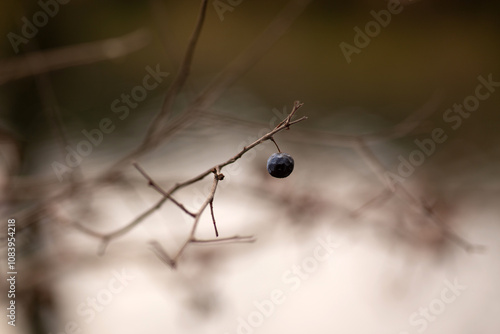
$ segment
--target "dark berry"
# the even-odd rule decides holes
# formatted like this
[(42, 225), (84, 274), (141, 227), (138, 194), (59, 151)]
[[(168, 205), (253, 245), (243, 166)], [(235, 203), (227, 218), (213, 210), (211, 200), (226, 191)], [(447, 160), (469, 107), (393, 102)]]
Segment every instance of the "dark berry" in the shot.
[(277, 178), (284, 178), (288, 176), (292, 173), (294, 166), (294, 161), (292, 157), (288, 154), (284, 153), (273, 153), (269, 158), (267, 162), (267, 168), (270, 175)]

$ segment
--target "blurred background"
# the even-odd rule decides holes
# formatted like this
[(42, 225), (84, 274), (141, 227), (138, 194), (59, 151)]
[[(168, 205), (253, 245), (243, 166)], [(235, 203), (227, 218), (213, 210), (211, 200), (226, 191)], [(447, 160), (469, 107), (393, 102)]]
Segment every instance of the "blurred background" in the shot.
[[(5, 1), (0, 4), (0, 181), (2, 277), (7, 276), (7, 219), (16, 218), (16, 327), (0, 322), (1, 333), (136, 333), (140, 331), (190, 333), (303, 333), (474, 333), (497, 334), (500, 330), (500, 260), (499, 253), (500, 134), (498, 130), (500, 97), (500, 4), (492, 1), (355, 1), (250, 1), (208, 0), (206, 15), (185, 85), (176, 94), (164, 123), (156, 121), (168, 90), (176, 79), (200, 11), (200, 1), (25, 1)], [(169, 201), (131, 230), (110, 242), (102, 256), (99, 236), (125, 226), (162, 199), (130, 163), (135, 159), (165, 190), (225, 161), (274, 127), (288, 115), (297, 99), (305, 104), (296, 114), (309, 118), (274, 136), (281, 149), (295, 157), (295, 170), (287, 179), (274, 179), (266, 172), (266, 160), (277, 148), (266, 141), (223, 170), (224, 178), (215, 194), (214, 209), (220, 237), (254, 236), (254, 243), (189, 244), (173, 270), (152, 252), (151, 241), (159, 243), (172, 257), (187, 239), (194, 220)], [(211, 176), (176, 192), (174, 198), (196, 212), (210, 191)], [(207, 239), (215, 238), (209, 209), (201, 217), (196, 237)], [(169, 130), (160, 139), (141, 151), (154, 123)], [(7, 308), (9, 286), (2, 278), (2, 309)], [(385, 183), (387, 175), (398, 176), (395, 189)], [(452, 109), (465, 103), (461, 113)], [(418, 143), (427, 142), (427, 153)]]

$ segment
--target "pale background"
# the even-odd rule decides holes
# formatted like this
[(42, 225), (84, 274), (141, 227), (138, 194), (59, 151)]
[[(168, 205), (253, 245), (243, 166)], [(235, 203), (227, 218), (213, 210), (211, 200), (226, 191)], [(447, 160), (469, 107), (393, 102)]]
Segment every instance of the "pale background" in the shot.
[[(338, 46), (342, 42), (353, 44), (354, 26), (362, 27), (372, 19), (370, 12), (387, 8), (383, 1), (360, 1), (338, 4), (314, 0), (275, 46), (222, 96), (207, 116), (198, 119), (154, 151), (138, 160), (165, 188), (189, 178), (230, 157), (278, 122), (274, 115), (289, 112), (295, 99), (305, 103), (298, 113), (310, 118), (275, 136), (282, 150), (291, 154), (296, 162), (293, 174), (284, 180), (272, 179), (265, 170), (265, 161), (276, 149), (268, 141), (247, 154), (226, 176), (215, 196), (215, 208), (220, 236), (255, 235), (256, 243), (189, 247), (173, 271), (151, 252), (148, 242), (156, 239), (171, 253), (180, 247), (192, 222), (170, 202), (125, 236), (111, 243), (104, 256), (97, 255), (98, 241), (43, 214), (39, 217), (37, 229), (19, 232), (17, 248), (19, 303), (16, 329), (0, 321), (1, 333), (64, 333), (68, 323), (75, 321), (83, 333), (136, 333), (142, 331), (188, 333), (334, 333), (474, 333), (495, 334), (500, 331), (500, 263), (499, 231), (500, 157), (498, 128), (500, 92), (494, 92), (455, 132), (442, 119), (444, 111), (474, 93), (480, 75), (500, 81), (498, 3), (487, 1), (413, 1), (348, 64)], [(53, 71), (50, 76), (63, 121), (74, 145), (83, 139), (81, 131), (96, 128), (103, 117), (113, 118), (117, 128), (82, 163), (85, 178), (100, 173), (140, 142), (178, 68), (198, 11), (199, 1), (162, 2), (167, 38), (164, 43), (151, 15), (154, 2), (72, 1), (60, 7), (58, 12), (20, 54), (120, 36), (142, 27), (150, 28), (151, 42), (124, 57)], [(2, 221), (44, 198), (47, 187), (62, 188), (51, 168), (52, 161), (62, 161), (60, 151), (43, 113), (34, 79), (30, 76), (0, 85), (0, 118), (2, 133)], [(414, 139), (429, 138), (431, 129), (441, 126), (449, 137), (404, 183), (414, 195), (435, 204), (435, 209), (461, 238), (484, 247), (483, 252), (468, 252), (454, 243), (421, 227), (422, 219), (394, 198), (354, 218), (351, 214), (384, 188), (365, 162), (350, 149), (335, 147), (332, 137), (320, 132), (356, 135), (389, 129), (423, 105), (437, 89), (443, 91), (440, 103), (423, 132), (372, 146), (389, 171), (396, 172), (399, 154), (406, 158), (415, 148)], [(209, 0), (206, 23), (193, 61), (192, 75), (175, 106), (178, 114), (184, 105), (264, 30), (286, 2), (243, 1), (221, 20)], [(126, 168), (132, 187), (109, 186), (58, 205), (60, 213), (100, 232), (114, 231), (154, 204), (160, 198), (131, 166)], [(145, 67), (158, 65), (171, 75), (121, 122), (111, 110), (109, 103), (143, 82)], [(104, 292), (117, 270), (135, 276), (89, 323), (77, 311), (81, 303)], [(304, 279), (296, 290), (282, 278), (295, 266), (309, 260), (319, 242), (330, 237), (339, 246)], [(22, 18), (41, 10), (35, 2), (5, 1), (0, 6), (0, 36), (21, 30)], [(409, 320), (413, 313), (439, 304), (444, 289), (455, 280), (466, 288), (424, 328)], [(269, 298), (275, 289), (283, 291), (284, 299), (256, 326), (238, 327), (258, 310), (254, 304)], [(195, 209), (210, 183), (207, 179), (180, 192), (177, 196), (187, 207)], [(199, 236), (213, 238), (213, 229), (208, 210), (200, 223)], [(15, 55), (6, 37), (1, 41), (0, 56), (6, 61)], [(2, 62), (0, 67), (4, 72), (9, 66)], [(2, 297), (7, 286), (1, 283)]]

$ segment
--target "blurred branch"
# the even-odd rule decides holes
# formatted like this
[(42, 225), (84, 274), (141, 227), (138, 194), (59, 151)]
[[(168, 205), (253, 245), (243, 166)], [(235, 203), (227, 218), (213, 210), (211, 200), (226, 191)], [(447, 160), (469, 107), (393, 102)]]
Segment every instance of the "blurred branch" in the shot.
[(364, 142), (369, 144), (401, 138), (418, 131), (422, 127), (424, 122), (438, 110), (439, 105), (443, 99), (444, 95), (442, 91), (436, 90), (425, 103), (397, 125), (384, 131), (376, 132), (372, 134), (361, 135)]
[(144, 48), (150, 42), (150, 34), (146, 29), (142, 28), (130, 33), (119, 37), (93, 42), (84, 43), (50, 50), (36, 51), (23, 55), (0, 61), (0, 84), (4, 84), (11, 81), (60, 69), (94, 63), (100, 61), (118, 58)]
[(198, 243), (202, 244), (213, 243), (217, 242), (218, 243), (227, 242), (225, 243), (232, 242), (246, 242), (251, 243), (255, 242), (255, 238), (252, 236), (234, 236), (232, 237), (221, 238), (215, 239), (194, 239), (190, 241), (193, 243)]
[[(481, 251), (484, 247), (472, 244), (461, 237), (442, 221), (432, 207), (427, 204), (424, 200), (420, 200), (413, 195), (410, 191), (399, 182), (391, 183), (391, 180), (387, 176), (386, 172), (389, 172), (362, 139), (358, 139), (355, 149), (358, 154), (366, 163), (389, 191), (394, 195), (403, 200), (406, 205), (420, 215), (425, 221), (433, 223), (447, 239), (453, 242), (464, 249), (468, 252)], [(363, 206), (366, 208), (369, 207), (373, 199)], [(379, 195), (383, 198), (387, 195), (384, 192)], [(358, 215), (361, 210), (357, 210)]]
[[(155, 133), (146, 135), (148, 139), (116, 163), (103, 177), (103, 179), (109, 178), (109, 175), (114, 174), (123, 167), (144, 154), (149, 152), (166, 139), (192, 122), (200, 112), (205, 111), (216, 102), (225, 91), (232, 84), (246, 72), (260, 59), (266, 54), (269, 50), (284, 34), (294, 21), (312, 0), (291, 0), (287, 4), (263, 32), (246, 50), (215, 77), (215, 78), (178, 117), (171, 119), (169, 123), (158, 129)], [(183, 64), (189, 64), (184, 58)], [(194, 32), (192, 36), (197, 36)], [(191, 54), (187, 53), (185, 57)], [(203, 17), (200, 15), (199, 20)]]
[(189, 110), (205, 110), (210, 106), (222, 95), (224, 91), (252, 67), (280, 39), (312, 0), (290, 0), (255, 41), (220, 73), (215, 78), (198, 97)]
[(367, 145), (370, 145), (405, 137), (409, 135), (419, 133), (425, 128), (425, 123), (430, 116), (436, 112), (443, 97), (442, 92), (436, 90), (427, 101), (423, 105), (413, 112), (403, 120), (397, 124), (381, 131), (365, 134), (347, 135), (315, 130), (300, 130), (296, 136), (290, 140), (294, 141), (298, 141), (302, 143), (319, 144), (337, 147), (353, 148), (357, 146), (360, 139)]
[(172, 197), (172, 195), (167, 193), (152, 179), (137, 162), (132, 163), (136, 169), (142, 174), (142, 176), (148, 180), (148, 184), (156, 190), (167, 199), (171, 201), (176, 205), (183, 211), (189, 215), (195, 218), (195, 214), (191, 212), (187, 209), (180, 203)]
[[(235, 162), (251, 149), (268, 140), (272, 140), (274, 135), (281, 131), (288, 129), (293, 125), (308, 118), (304, 116), (292, 121), (292, 117), (303, 104), (296, 101), (289, 115), (272, 130), (244, 148), (231, 158), (208, 169), (204, 172), (196, 176), (181, 183), (176, 184), (168, 190), (165, 190), (156, 183), (137, 162), (133, 162), (135, 167), (147, 181), (149, 185), (162, 195), (162, 198), (153, 206), (141, 214), (126, 225), (112, 232), (104, 234), (93, 231), (85, 227), (78, 223), (74, 223), (76, 228), (93, 237), (101, 239), (100, 253), (104, 252), (105, 249), (111, 240), (123, 235), (132, 229), (158, 209), (169, 199), (183, 211), (195, 219), (189, 235), (174, 257), (170, 258), (165, 256), (166, 252), (159, 248), (159, 244), (155, 243), (156, 254), (166, 263), (171, 263), (173, 268), (189, 244), (193, 242), (217, 242), (217, 240), (226, 241), (230, 239), (226, 238), (217, 239), (206, 241), (200, 240), (195, 238), (195, 234), (200, 220), (203, 213), (208, 206), (211, 206), (212, 217), (215, 227), (215, 218), (213, 214), (213, 202), (218, 183), (224, 179), (224, 175), (220, 172), (224, 167)], [(211, 189), (205, 200), (196, 213), (193, 213), (186, 209), (184, 205), (176, 201), (172, 196), (178, 190), (193, 184), (204, 179), (208, 174), (213, 174), (213, 181)], [(229, 240), (238, 240), (242, 239), (247, 241), (252, 237), (233, 237)], [(217, 228), (215, 233), (218, 235)]]
[[(38, 62), (30, 64), (34, 67), (44, 70), (35, 76), (37, 87), (44, 113), (51, 127), (53, 133), (59, 146), (62, 158), (66, 154), (65, 147), (69, 146), (69, 141), (66, 130), (62, 121), (59, 105), (57, 101), (55, 92), (47, 70), (44, 63), (42, 62), (40, 58), (34, 58), (29, 61)], [(77, 181), (82, 175), (80, 166), (75, 166), (75, 172), (70, 173), (70, 180), (73, 186), (75, 185)]]
[(351, 213), (351, 217), (353, 218), (357, 218), (370, 208), (382, 203), (386, 201), (390, 198), (391, 198), (393, 194), (391, 190), (387, 188), (384, 188), (381, 192), (366, 202), (360, 207)]
[[(291, 0), (251, 45), (217, 75), (178, 116), (172, 117), (172, 110), (175, 99), (184, 88), (187, 82), (196, 48), (204, 24), (208, 0), (202, 0), (196, 23), (176, 77), (166, 93), (162, 107), (155, 117), (141, 144), (98, 177), (80, 182), (76, 179), (71, 186), (56, 189), (46, 185), (37, 203), (28, 202), (19, 213), (23, 215), (25, 224), (19, 230), (38, 220), (44, 211), (63, 222), (54, 209), (59, 202), (72, 196), (76, 190), (81, 193), (96, 186), (121, 180), (120, 170), (133, 160), (151, 151), (168, 138), (194, 121), (200, 115), (213, 116), (207, 112), (226, 90), (266, 54), (269, 50), (285, 33), (312, 0)], [(187, 247), (191, 244), (230, 242), (254, 242), (253, 236), (242, 237), (238, 236), (219, 238), (213, 207), (214, 198), (219, 182), (223, 180), (222, 168), (237, 161), (247, 152), (267, 140), (275, 142), (272, 136), (307, 118), (291, 119), (302, 104), (296, 101), (293, 109), (287, 117), (272, 130), (227, 160), (216, 165), (194, 177), (165, 190), (135, 161), (133, 165), (148, 183), (161, 197), (156, 203), (124, 226), (109, 233), (99, 233), (76, 221), (65, 221), (80, 231), (101, 241), (99, 253), (103, 253), (111, 241), (129, 232), (170, 200), (181, 210), (194, 219), (189, 235), (172, 258), (156, 240), (151, 242), (155, 254), (163, 261), (174, 268)], [(436, 111), (440, 100), (440, 94), (435, 93), (424, 105), (394, 127), (374, 133), (355, 135), (344, 135), (314, 131), (300, 131), (295, 133), (295, 139), (303, 143), (325, 143), (332, 146), (350, 148), (358, 154), (385, 186), (383, 191), (356, 211), (353, 215), (359, 215), (365, 210), (396, 196), (427, 221), (433, 223), (450, 240), (469, 251), (479, 249), (451, 230), (428, 204), (416, 197), (402, 184), (392, 184), (386, 177), (387, 169), (371, 149), (370, 145), (403, 137), (421, 131), (427, 118)], [(42, 99), (46, 108), (52, 104), (49, 116), (62, 146), (68, 143), (58, 112), (54, 93), (46, 76), (48, 72), (73, 66), (77, 66), (120, 57), (143, 48), (149, 43), (150, 37), (146, 30), (141, 29), (120, 37), (55, 49), (35, 52), (5, 60), (0, 62), (0, 84), (38, 74)], [(203, 180), (213, 173), (212, 187), (204, 202), (196, 212), (191, 211), (173, 197), (175, 192)], [(216, 235), (216, 239), (197, 239), (196, 232), (202, 215), (209, 206)]]
[[(361, 139), (368, 145), (376, 144), (408, 136), (408, 135), (417, 134), (428, 130), (427, 119), (436, 112), (443, 97), (442, 92), (436, 90), (425, 103), (399, 123), (383, 130), (365, 134), (347, 135), (324, 131), (301, 129), (297, 129), (294, 137), (288, 140), (294, 142), (307, 143), (317, 145), (326, 145), (336, 147), (340, 147), (353, 148), (356, 144), (357, 139)], [(230, 115), (226, 115), (212, 111), (203, 113), (203, 116), (213, 121), (215, 120), (231, 124), (233, 126), (237, 125), (249, 127), (264, 127), (268, 124), (244, 119)]]
[(176, 262), (172, 259), (158, 242), (153, 240), (150, 243), (152, 247), (153, 251), (158, 258), (163, 262), (173, 269), (177, 268), (176, 267)]
[[(414, 196), (409, 190), (400, 183), (393, 183), (387, 176), (389, 171), (374, 153), (369, 146), (414, 134), (421, 131), (426, 120), (437, 111), (443, 95), (441, 91), (435, 91), (429, 99), (420, 107), (399, 123), (392, 127), (378, 132), (356, 135), (342, 135), (324, 132), (299, 129), (294, 137), (288, 140), (302, 143), (323, 144), (335, 147), (343, 147), (352, 149), (374, 173), (384, 185), (384, 189), (378, 194), (350, 214), (352, 218), (359, 217), (365, 210), (381, 205), (392, 197), (396, 196), (401, 199), (415, 212), (436, 226), (444, 237), (470, 252), (482, 250), (481, 246), (472, 244), (461, 237), (450, 229), (438, 216), (434, 209)], [(241, 124), (256, 126), (255, 122), (246, 121), (233, 117), (211, 113), (206, 116), (232, 122), (236, 121)]]
[(170, 20), (169, 15), (169, 10), (166, 5), (164, 0), (149, 0), (150, 14), (153, 20), (155, 27), (159, 34), (160, 40), (163, 45), (165, 51), (165, 55), (169, 55), (166, 60), (170, 62), (172, 66), (170, 67), (174, 68), (178, 67), (181, 60), (181, 55), (177, 47), (175, 47), (171, 44), (174, 44), (173, 38), (173, 34), (170, 33), (174, 28), (168, 24)]
[(192, 63), (195, 49), (201, 33), (206, 14), (208, 0), (202, 0), (201, 6), (196, 25), (191, 37), (185, 54), (179, 70), (173, 82), (167, 91), (161, 110), (154, 119), (147, 132), (142, 145), (148, 145), (165, 126), (171, 113), (174, 100), (178, 94), (183, 88), (190, 73)]

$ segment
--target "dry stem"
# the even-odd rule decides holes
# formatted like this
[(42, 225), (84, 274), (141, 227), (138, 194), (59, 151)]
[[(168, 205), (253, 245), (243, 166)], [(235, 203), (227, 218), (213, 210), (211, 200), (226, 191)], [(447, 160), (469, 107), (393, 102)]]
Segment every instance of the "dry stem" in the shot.
[[(103, 234), (91, 230), (79, 224), (75, 226), (88, 235), (101, 239), (101, 245), (99, 253), (103, 253), (110, 242), (115, 239), (131, 230), (163, 205), (167, 200), (171, 201), (184, 212), (192, 217), (194, 221), (189, 235), (177, 252), (173, 257), (168, 256), (166, 252), (157, 241), (152, 243), (155, 253), (160, 259), (174, 268), (182, 254), (190, 243), (210, 243), (219, 241), (235, 241), (248, 242), (255, 239), (251, 236), (247, 236), (241, 237), (237, 236), (225, 238), (209, 240), (201, 240), (196, 238), (195, 235), (197, 229), (202, 215), (207, 207), (210, 206), (211, 214), (217, 238), (219, 234), (216, 225), (215, 217), (213, 211), (213, 201), (217, 189), (218, 183), (224, 179), (224, 175), (220, 172), (224, 167), (233, 163), (239, 159), (247, 152), (258, 145), (268, 140), (274, 140), (272, 136), (283, 130), (288, 129), (293, 125), (308, 118), (304, 116), (292, 121), (292, 118), (303, 104), (298, 101), (296, 101), (289, 115), (272, 130), (255, 141), (227, 160), (216, 165), (196, 176), (181, 183), (177, 183), (168, 190), (163, 189), (136, 161), (132, 164), (147, 181), (150, 186), (163, 196), (155, 205), (154, 205), (124, 226), (112, 232)], [(179, 202), (173, 198), (173, 194), (178, 190), (193, 184), (204, 179), (208, 174), (213, 174), (213, 180), (211, 189), (204, 202), (196, 212), (192, 212)]]

